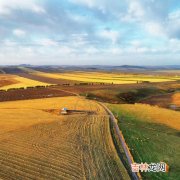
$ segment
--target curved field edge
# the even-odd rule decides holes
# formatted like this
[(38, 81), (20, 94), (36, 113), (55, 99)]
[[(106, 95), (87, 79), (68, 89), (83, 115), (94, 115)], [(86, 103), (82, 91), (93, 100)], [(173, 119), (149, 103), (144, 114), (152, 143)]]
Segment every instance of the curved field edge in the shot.
[[(1, 87), (0, 86), (0, 90), (6, 90), (14, 88), (24, 88), (31, 87), (40, 86), (44, 86), (51, 85), (51, 84), (38, 81), (29, 79), (27, 78), (22, 77), (15, 75), (7, 75), (7, 76), (13, 83), (14, 81), (14, 83), (7, 85), (5, 85)], [(6, 76), (6, 75), (2, 75), (5, 76)]]
[[(110, 132), (109, 123), (109, 118), (103, 109), (97, 103), (77, 97), (64, 97), (62, 98), (56, 98), (8, 102), (0, 103), (1, 119), (0, 127), (4, 127), (3, 131), (0, 135), (0, 178), (5, 179), (32, 179), (36, 178), (43, 179), (126, 179), (130, 179), (116, 152)], [(72, 110), (76, 110), (75, 112), (65, 116), (59, 115), (59, 109), (62, 107), (67, 107)], [(7, 112), (11, 112), (9, 116)]]
[(133, 178), (133, 177), (130, 165), (127, 158), (126, 154), (118, 137), (116, 130), (112, 121), (110, 120), (109, 119), (111, 134), (113, 141), (115, 147), (118, 155), (121, 160), (121, 161), (128, 172), (128, 173), (132, 180)]
[[(133, 105), (117, 105), (109, 104), (107, 105), (118, 118), (118, 124), (121, 130), (130, 149), (130, 151), (134, 158), (135, 162), (139, 163), (144, 162), (151, 163), (166, 162), (169, 167), (169, 173), (140, 173), (144, 179), (154, 179), (175, 180), (179, 178), (180, 174), (178, 170), (180, 166), (179, 165), (180, 161), (179, 160), (180, 153), (179, 153), (178, 149), (180, 149), (179, 138), (179, 130), (176, 128), (172, 128), (171, 119), (169, 122), (170, 126), (166, 123), (163, 124), (161, 119), (165, 109), (157, 108), (159, 112), (159, 122), (155, 121), (153, 114), (153, 106), (151, 113), (147, 113), (148, 108), (145, 111), (146, 106), (142, 105), (141, 110), (143, 114), (144, 110), (149, 116), (144, 116), (139, 114), (140, 106), (138, 108)], [(172, 116), (172, 119), (175, 119), (178, 123), (179, 119), (175, 116)], [(172, 115), (174, 111), (167, 110), (165, 111), (172, 112)]]

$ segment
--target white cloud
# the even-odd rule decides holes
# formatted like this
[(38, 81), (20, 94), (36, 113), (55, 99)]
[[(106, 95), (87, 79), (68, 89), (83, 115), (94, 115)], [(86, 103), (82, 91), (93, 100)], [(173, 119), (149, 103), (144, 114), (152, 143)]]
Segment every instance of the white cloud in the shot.
[(169, 14), (168, 16), (169, 20), (179, 20), (180, 18), (180, 9), (179, 9), (175, 11), (170, 13)]
[(158, 36), (158, 37), (161, 36), (161, 37), (166, 36), (165, 33), (163, 26), (159, 23), (157, 22), (147, 22), (146, 24), (145, 22), (145, 27), (146, 31), (150, 33), (151, 35)]
[[(116, 0), (73, 0), (63, 1), (63, 3), (74, 2), (73, 7), (77, 7), (78, 10), (71, 9), (72, 4), (61, 6), (62, 1), (56, 2), (47, 0), (0, 0), (0, 15), (2, 19), (0, 30), (0, 39), (9, 39), (0, 44), (0, 56), (4, 55), (4, 59), (12, 58), (12, 62), (17, 62), (15, 56), (22, 57), (22, 62), (26, 59), (31, 56), (32, 62), (39, 63), (40, 59), (47, 59), (47, 62), (51, 62), (59, 63), (61, 59), (66, 63), (77, 63), (73, 60), (78, 56), (80, 62), (93, 64), (97, 59), (101, 59), (100, 63), (105, 64), (105, 59), (109, 59), (109, 64), (118, 62), (121, 56), (126, 56), (130, 63), (135, 61), (136, 54), (154, 58), (158, 54), (163, 60), (172, 54), (172, 59), (178, 58), (180, 50), (180, 43), (178, 39), (180, 36), (180, 9), (172, 12), (170, 7), (168, 8), (164, 6), (168, 1), (171, 5), (171, 0), (161, 2), (153, 0), (124, 0), (120, 1)], [(24, 41), (19, 37), (25, 37)], [(30, 12), (38, 13), (33, 15)], [(142, 62), (147, 63), (144, 59)], [(20, 15), (23, 11), (23, 16)], [(39, 13), (46, 13), (40, 15)], [(119, 22), (119, 15), (121, 17)], [(117, 61), (113, 60), (114, 57)], [(31, 34), (27, 32), (32, 32)], [(57, 61), (55, 61), (55, 56)]]
[(4, 40), (2, 43), (3, 47), (6, 46), (4, 47), (9, 46), (16, 46), (18, 44), (16, 42), (12, 41), (11, 41), (8, 39)]
[(143, 43), (139, 40), (134, 40), (129, 43), (134, 47), (136, 47), (136, 48), (141, 46), (142, 44)]
[(143, 21), (145, 16), (146, 16), (145, 8), (144, 7), (141, 3), (141, 2), (136, 0), (130, 1), (128, 0), (128, 5), (127, 12), (120, 15), (120, 20), (123, 21), (128, 22), (139, 21)]
[(42, 14), (40, 13), (45, 13), (46, 11), (44, 8), (38, 5), (35, 4), (33, 5), (31, 10), (37, 13)]
[(86, 23), (87, 19), (87, 17), (81, 15), (75, 14), (71, 12), (68, 13), (68, 14), (70, 18), (77, 22), (82, 23)]
[(137, 1), (131, 1), (129, 5), (128, 13), (131, 17), (140, 18), (144, 16), (145, 14), (145, 12), (143, 6)]
[(45, 13), (45, 9), (38, 4), (36, 0), (27, 0), (29, 1), (21, 0), (0, 0), (0, 14), (5, 15), (11, 14), (11, 11), (17, 9), (26, 10), (30, 10), (37, 13)]
[(62, 55), (71, 55), (69, 54), (73, 53), (73, 49), (69, 47), (65, 46), (60, 47), (58, 48), (58, 52)]
[(44, 38), (45, 39), (38, 40), (40, 41), (36, 43), (43, 46), (58, 46), (58, 42), (48, 38)]
[(127, 2), (128, 7), (126, 13), (122, 13), (119, 15), (120, 19), (120, 21), (125, 22), (132, 23), (136, 23), (136, 26), (138, 26), (142, 28), (143, 32), (152, 36), (161, 38), (168, 38), (166, 39), (175, 38), (180, 38), (180, 9), (177, 9), (173, 11), (170, 11), (170, 5), (173, 4), (174, 2), (171, 3), (169, 0), (163, 4), (163, 2), (151, 0), (152, 1), (136, 0), (126, 0)]
[(173, 12), (169, 13), (168, 17), (167, 26), (167, 32), (171, 39), (172, 38), (179, 38), (180, 40), (180, 9), (178, 10), (177, 10)]
[(25, 37), (26, 33), (24, 30), (20, 29), (14, 29), (13, 32), (14, 35), (18, 37)]
[(116, 47), (112, 47), (108, 49), (107, 52), (108, 54), (119, 55), (123, 54), (123, 50), (124, 51), (122, 48)]
[[(112, 9), (113, 9), (115, 4), (117, 4), (117, 0), (110, 0), (112, 1), (104, 0), (68, 0), (71, 2), (77, 4), (86, 6), (90, 8), (94, 8), (99, 10), (103, 13), (105, 13), (107, 10)], [(114, 12), (112, 11), (111, 11), (112, 13)]]
[(112, 44), (115, 44), (120, 36), (120, 33), (118, 31), (112, 30), (103, 30), (99, 32), (98, 35), (103, 38), (106, 39), (113, 41), (112, 42)]
[(168, 47), (169, 45), (169, 49), (171, 52), (178, 53), (176, 52), (180, 53), (180, 40), (176, 39), (170, 39), (169, 42)]
[(89, 54), (95, 54), (99, 52), (99, 50), (97, 48), (93, 47), (87, 47), (85, 50), (86, 53)]
[(70, 0), (71, 2), (79, 4), (86, 5), (90, 7), (94, 7), (96, 5), (97, 1), (98, 0)]
[(139, 53), (143, 53), (150, 52), (152, 50), (146, 47), (140, 47), (135, 50)]
[(87, 39), (88, 34), (86, 33), (82, 33), (78, 34), (71, 34), (70, 39), (70, 40), (69, 44), (75, 48), (79, 48), (84, 47), (89, 43)]

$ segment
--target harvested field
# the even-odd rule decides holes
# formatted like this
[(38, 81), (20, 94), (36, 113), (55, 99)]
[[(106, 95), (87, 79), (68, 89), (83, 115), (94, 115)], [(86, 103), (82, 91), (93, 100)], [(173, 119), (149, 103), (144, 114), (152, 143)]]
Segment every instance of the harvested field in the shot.
[[(0, 125), (1, 130), (0, 137), (0, 178), (5, 179), (123, 179), (127, 180), (130, 179), (116, 152), (111, 136), (109, 126), (109, 119), (103, 108), (95, 102), (76, 97), (64, 97), (62, 98), (56, 98), (33, 100), (0, 103), (0, 112), (1, 116)], [(72, 114), (64, 116), (49, 112), (46, 110), (51, 109), (57, 110), (63, 107), (67, 107), (70, 109), (87, 111), (87, 112), (91, 111), (94, 113), (90, 115), (88, 113), (80, 114)]]
[(0, 102), (7, 101), (21, 100), (32, 99), (48, 98), (55, 97), (60, 97), (73, 95), (73, 94), (59, 90), (50, 88), (32, 88), (28, 89), (22, 89), (14, 90), (4, 91), (0, 91)]

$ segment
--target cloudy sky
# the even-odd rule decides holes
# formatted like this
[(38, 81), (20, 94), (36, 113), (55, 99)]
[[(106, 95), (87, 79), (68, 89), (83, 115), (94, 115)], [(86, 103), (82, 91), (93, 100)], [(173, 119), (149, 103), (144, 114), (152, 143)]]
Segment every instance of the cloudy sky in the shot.
[(117, 65), (122, 65), (126, 64), (133, 65), (180, 65), (180, 0), (27, 0), (0, 0), (0, 64), (39, 64), (88, 65), (92, 64)]

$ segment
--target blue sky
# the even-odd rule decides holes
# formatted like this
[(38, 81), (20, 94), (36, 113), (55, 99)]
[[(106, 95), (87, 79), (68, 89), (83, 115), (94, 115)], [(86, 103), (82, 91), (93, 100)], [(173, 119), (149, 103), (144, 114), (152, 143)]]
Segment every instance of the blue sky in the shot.
[(22, 0), (0, 0), (0, 64), (35, 64), (33, 65), (44, 64), (75, 65), (89, 65), (93, 64), (106, 65), (122, 65), (126, 64), (133, 65), (180, 65), (180, 0), (30, 0), (26, 1)]

